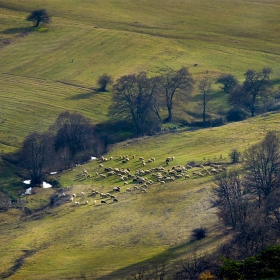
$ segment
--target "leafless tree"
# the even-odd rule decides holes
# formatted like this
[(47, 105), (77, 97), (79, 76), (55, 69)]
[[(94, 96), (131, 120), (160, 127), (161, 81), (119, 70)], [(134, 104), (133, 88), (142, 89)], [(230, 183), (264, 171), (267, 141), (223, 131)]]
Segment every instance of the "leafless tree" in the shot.
[(175, 96), (178, 95), (182, 94), (186, 96), (188, 96), (193, 90), (194, 83), (195, 83), (191, 75), (186, 67), (183, 67), (177, 71), (173, 70), (171, 70), (165, 74), (161, 75), (159, 82), (161, 87), (161, 90), (163, 94), (168, 112), (168, 116), (166, 120), (168, 122), (172, 121), (173, 113), (173, 101)]
[(201, 274), (205, 271), (209, 269), (210, 262), (206, 254), (204, 253), (199, 254), (197, 251), (194, 251), (187, 259), (179, 261), (179, 265), (180, 269), (176, 273), (173, 278), (177, 280), (198, 280)]
[(214, 198), (213, 203), (218, 207), (219, 211), (219, 216), (221, 217), (225, 224), (231, 226), (235, 228), (246, 221), (248, 215), (249, 207), (249, 202), (250, 198), (248, 194), (247, 195), (243, 194), (245, 189), (239, 170), (230, 170), (232, 171), (227, 171), (217, 176), (215, 182), (217, 186), (213, 188)]
[(252, 117), (256, 116), (255, 115), (256, 106), (262, 99), (266, 98), (269, 93), (270, 88), (272, 87), (272, 83), (270, 79), (270, 75), (273, 71), (269, 68), (263, 68), (263, 70), (259, 72), (249, 69), (245, 74), (245, 80), (242, 86), (241, 85), (237, 86), (230, 92), (230, 96), (229, 100), (231, 104), (236, 105), (241, 105), (246, 108), (249, 108)]
[(264, 139), (261, 143), (253, 145), (244, 152), (244, 166), (246, 170), (245, 175), (246, 185), (248, 190), (252, 193), (257, 195), (260, 207), (262, 199), (268, 197), (274, 190), (280, 186), (280, 140), (279, 135), (274, 131), (272, 131), (267, 133)]
[(205, 77), (200, 81), (199, 86), (199, 90), (201, 91), (202, 95), (202, 102), (201, 100), (202, 108), (202, 115), (204, 126), (206, 122), (206, 110), (208, 102), (210, 99), (210, 94), (212, 91), (212, 81), (210, 77)]
[(21, 149), (19, 153), (19, 164), (23, 169), (27, 171), (26, 176), (30, 177), (31, 181), (31, 184), (41, 184), (43, 180), (45, 175), (49, 173), (51, 169), (51, 164), (53, 156), (53, 138), (51, 134), (47, 132), (41, 133), (34, 132), (26, 137), (24, 141)]
[(136, 130), (136, 134), (139, 136), (146, 134), (155, 121), (154, 106), (155, 98), (155, 94), (157, 94), (157, 88), (158, 84), (156, 78), (148, 78), (146, 72), (142, 72), (136, 76), (135, 74), (131, 75), (123, 76), (118, 80), (114, 86), (114, 91), (112, 103), (109, 110), (109, 116), (114, 119), (127, 119), (132, 121), (134, 125)]
[(75, 112), (73, 114), (67, 111), (60, 114), (57, 119), (54, 125), (50, 129), (55, 135), (55, 150), (60, 153), (60, 155), (63, 159), (66, 168), (70, 166), (70, 165), (77, 155), (83, 152), (89, 151), (93, 152), (95, 144), (97, 144), (97, 140), (94, 133), (94, 127), (91, 123), (89, 119), (80, 114)]

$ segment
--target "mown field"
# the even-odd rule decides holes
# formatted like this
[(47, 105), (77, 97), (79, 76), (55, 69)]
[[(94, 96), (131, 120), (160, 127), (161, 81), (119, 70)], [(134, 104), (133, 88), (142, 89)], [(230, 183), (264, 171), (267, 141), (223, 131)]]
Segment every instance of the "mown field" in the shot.
[[(0, 79), (1, 83), (0, 102), (1, 106), (0, 149), (7, 152), (19, 147), (24, 137), (31, 131), (46, 129), (64, 109), (76, 110), (91, 118), (94, 123), (107, 119), (107, 109), (110, 102), (110, 93), (103, 95), (95, 94), (97, 77), (105, 72), (113, 76), (115, 80), (122, 75), (146, 71), (151, 75), (156, 75), (169, 68), (179, 69), (182, 65), (189, 67), (190, 71), (197, 79), (207, 72), (214, 77), (223, 72), (232, 73), (242, 80), (244, 72), (249, 68), (260, 70), (263, 67), (271, 67), (274, 71), (273, 79), (278, 83), (280, 74), (279, 61), (279, 17), (280, 5), (278, 1), (195, 1), (144, 1), (80, 1), (70, 0), (61, 2), (52, 0), (44, 1), (43, 7), (41, 1), (2, 0), (0, 4), (0, 39), (1, 50)], [(52, 23), (47, 27), (42, 27), (31, 33), (30, 23), (24, 20), (29, 12), (35, 8), (45, 8), (52, 16)], [(227, 108), (226, 99), (216, 85), (210, 110), (213, 115), (222, 112)], [(174, 116), (190, 121), (189, 112), (197, 112), (195, 99), (186, 104), (178, 104)]]
[[(210, 253), (225, 240), (215, 213), (216, 209), (211, 206), (211, 190), (213, 186), (213, 174), (202, 177), (195, 176), (189, 171), (191, 178), (178, 179), (173, 182), (163, 184), (155, 183), (149, 186), (146, 194), (138, 191), (126, 193), (126, 187), (133, 187), (132, 178), (127, 186), (115, 176), (104, 179), (94, 174), (104, 172), (105, 167), (123, 167), (130, 168), (132, 173), (142, 168), (139, 156), (147, 158), (155, 157), (155, 162), (146, 164), (145, 169), (161, 166), (166, 168), (178, 165), (184, 165), (191, 161), (206, 164), (217, 162), (224, 167), (231, 168), (228, 152), (235, 147), (241, 151), (262, 139), (269, 130), (279, 130), (280, 126), (279, 112), (237, 123), (233, 123), (226, 126), (195, 131), (190, 131), (132, 140), (115, 145), (106, 156), (115, 158), (103, 163), (104, 167), (99, 167), (100, 159), (94, 160), (57, 176), (65, 188), (66, 197), (59, 200), (60, 206), (43, 209), (21, 219), (19, 210), (12, 210), (2, 214), (0, 227), (1, 233), (0, 239), (2, 248), (0, 255), (1, 268), (0, 275), (6, 275), (17, 260), (29, 253), (20, 267), (7, 279), (62, 279), (66, 277), (77, 277), (82, 274), (95, 279), (121, 279), (130, 274), (139, 266), (165, 259), (174, 270), (177, 261), (197, 249)], [(36, 189), (34, 195), (23, 198), (22, 206), (35, 210), (48, 204), (48, 199), (56, 189)], [(112, 192), (112, 188), (119, 185), (122, 191), (115, 194), (119, 202), (114, 203), (107, 199), (108, 205), (100, 205), (101, 198), (88, 196), (93, 188), (102, 192)], [(207, 237), (201, 241), (191, 242), (191, 231), (200, 226), (208, 228)], [(78, 207), (67, 201), (74, 192), (77, 196), (74, 200), (81, 202)], [(122, 164), (119, 155), (128, 155), (131, 159), (127, 164)], [(169, 167), (164, 164), (166, 156), (175, 156)], [(86, 179), (81, 175), (84, 167), (92, 177)], [(85, 196), (80, 195), (83, 190)], [(88, 199), (89, 205), (85, 204)], [(133, 154), (136, 158), (132, 159)]]

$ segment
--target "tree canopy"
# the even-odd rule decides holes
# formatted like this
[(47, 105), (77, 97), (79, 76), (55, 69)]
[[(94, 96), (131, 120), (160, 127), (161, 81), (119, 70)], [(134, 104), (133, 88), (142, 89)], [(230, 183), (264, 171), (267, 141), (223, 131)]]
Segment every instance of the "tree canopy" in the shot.
[(32, 21), (34, 27), (38, 27), (40, 24), (41, 23), (50, 23), (51, 19), (51, 18), (45, 9), (41, 9), (39, 10), (35, 10), (30, 13), (31, 14), (27, 16), (26, 20), (28, 21)]

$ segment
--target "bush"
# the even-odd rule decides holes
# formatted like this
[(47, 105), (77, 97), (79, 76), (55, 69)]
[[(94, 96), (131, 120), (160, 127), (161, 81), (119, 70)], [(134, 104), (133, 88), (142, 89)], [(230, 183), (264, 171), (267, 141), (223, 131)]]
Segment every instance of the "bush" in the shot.
[(237, 149), (234, 149), (229, 153), (229, 157), (231, 158), (231, 163), (238, 163), (240, 160), (241, 155), (240, 151), (239, 153)]
[(192, 231), (192, 236), (195, 240), (199, 240), (205, 238), (206, 236), (206, 230), (207, 232), (206, 228), (202, 227), (198, 228), (197, 228)]
[(226, 117), (227, 121), (232, 122), (240, 121), (244, 120), (248, 117), (248, 113), (242, 109), (238, 108), (234, 108), (230, 109), (227, 113)]

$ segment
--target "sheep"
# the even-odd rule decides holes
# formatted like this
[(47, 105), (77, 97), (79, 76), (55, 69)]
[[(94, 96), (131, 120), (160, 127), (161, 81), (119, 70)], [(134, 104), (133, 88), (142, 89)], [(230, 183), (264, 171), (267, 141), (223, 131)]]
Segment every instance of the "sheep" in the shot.
[(114, 202), (118, 202), (118, 199), (114, 198), (113, 201)]
[(132, 155), (132, 159), (136, 158), (135, 157), (135, 155)]
[(72, 194), (73, 197), (76, 197), (76, 194)]
[(101, 204), (106, 204), (108, 203), (104, 200), (101, 200)]
[(118, 185), (117, 187), (113, 187), (113, 191), (120, 192), (120, 187)]
[(125, 180), (124, 185), (128, 185), (128, 182), (126, 181)]
[(95, 173), (97, 177), (99, 174), (98, 172)]
[(87, 199), (85, 203), (87, 205), (89, 202)]
[(153, 162), (150, 158), (147, 162), (149, 163)]
[(150, 159), (153, 161), (155, 161), (155, 158), (153, 157)]
[(110, 195), (110, 198), (113, 199), (116, 197), (114, 195)]
[(80, 204), (77, 200), (74, 204), (76, 206)]
[(133, 190), (139, 190), (138, 186), (135, 185), (133, 188), (135, 189)]
[(130, 188), (126, 188), (126, 192), (131, 192), (131, 189)]
[(122, 160), (123, 165), (124, 164), (128, 162), (126, 160)]
[(100, 177), (104, 178), (108, 177), (106, 175), (102, 174), (100, 174)]
[(144, 160), (144, 157), (139, 157), (139, 160), (142, 161)]
[(147, 191), (144, 187), (143, 189), (142, 187), (141, 192), (147, 193)]
[(189, 175), (185, 175), (185, 178), (190, 178), (190, 176)]
[(84, 169), (83, 172), (84, 175), (87, 175), (88, 173), (86, 169)]
[(81, 192), (81, 195), (84, 196), (84, 192)]
[(94, 204), (98, 203), (96, 202), (98, 201), (94, 200)]
[(89, 174), (88, 173), (86, 177), (88, 178), (91, 178), (91, 175)]
[(165, 181), (159, 181), (160, 184), (165, 184)]
[(103, 164), (99, 164), (99, 167), (103, 167)]
[(69, 202), (72, 202), (73, 201), (73, 197), (72, 196), (69, 200)]
[(110, 160), (113, 160), (113, 156), (112, 157), (111, 155)]

